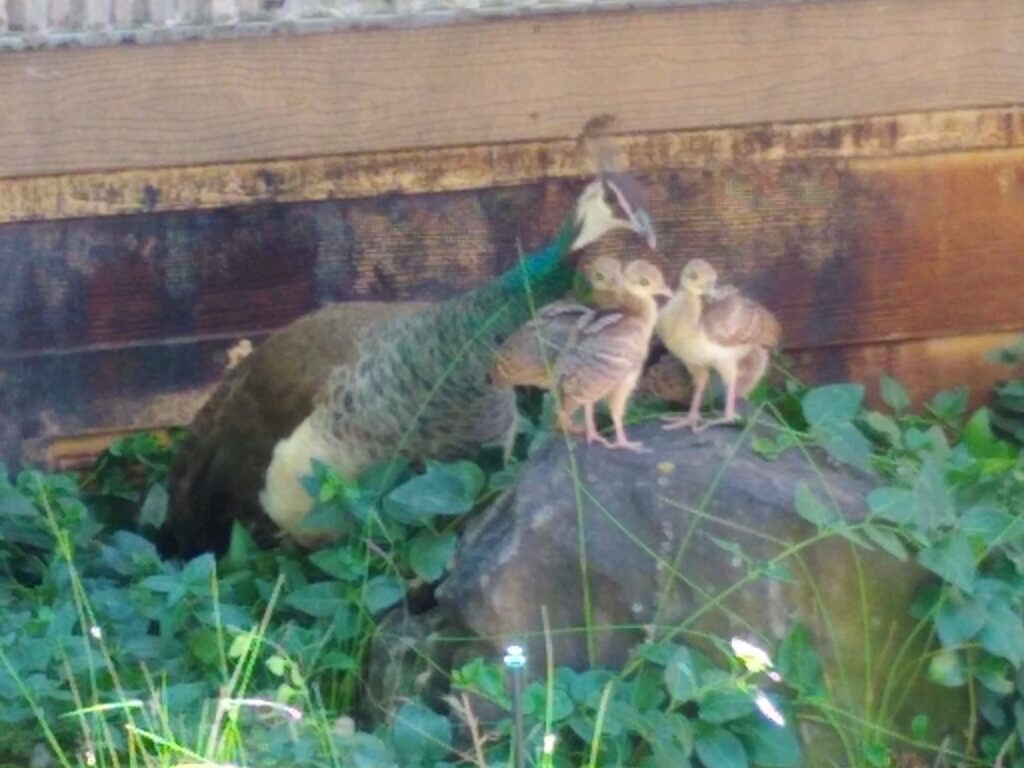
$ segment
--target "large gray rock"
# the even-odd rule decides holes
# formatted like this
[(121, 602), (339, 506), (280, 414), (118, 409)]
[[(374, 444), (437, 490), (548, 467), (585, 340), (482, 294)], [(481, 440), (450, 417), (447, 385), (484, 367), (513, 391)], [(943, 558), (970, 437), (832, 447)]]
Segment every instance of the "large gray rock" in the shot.
[[(652, 452), (638, 454), (554, 439), (525, 466), (517, 485), (468, 527), (458, 549), (454, 570), (438, 588), (439, 603), (453, 625), (489, 639), (496, 658), (507, 640), (526, 638), (533, 670), (543, 670), (542, 606), (549, 612), (556, 665), (620, 666), (637, 641), (674, 632), (687, 643), (702, 645), (703, 633), (749, 638), (774, 646), (795, 620), (811, 628), (836, 705), (864, 718), (865, 679), (880, 687), (894, 675), (912, 672), (900, 685), (901, 716), (890, 710), (886, 725), (905, 727), (911, 715), (930, 710), (933, 726), (953, 722), (963, 711), (956, 694), (923, 681), (920, 660), (925, 632), (917, 633), (898, 669), (887, 666), (916, 623), (907, 614), (912, 595), (929, 575), (911, 562), (903, 563), (884, 553), (865, 551), (836, 536), (815, 540), (818, 532), (794, 512), (794, 492), (801, 480), (850, 522), (862, 521), (871, 480), (833, 466), (819, 454), (812, 461), (797, 448), (770, 462), (752, 453), (738, 428), (717, 428), (695, 435), (650, 424), (631, 427), (631, 438), (642, 440)], [(584, 540), (595, 657), (588, 660), (580, 541)], [(794, 577), (792, 583), (757, 574), (760, 566), (774, 559)]]

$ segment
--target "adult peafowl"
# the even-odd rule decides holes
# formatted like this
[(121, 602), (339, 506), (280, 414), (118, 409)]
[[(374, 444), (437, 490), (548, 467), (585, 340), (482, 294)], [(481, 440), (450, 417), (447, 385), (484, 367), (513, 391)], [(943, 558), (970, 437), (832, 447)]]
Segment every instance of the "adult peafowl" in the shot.
[(330, 532), (300, 529), (313, 501), (300, 483), (315, 458), (351, 477), (369, 464), (396, 456), (448, 459), (475, 455), (482, 445), (505, 440), (516, 425), (513, 390), (493, 388), (486, 381), (495, 347), (530, 318), (532, 309), (560, 297), (570, 289), (579, 252), (612, 230), (633, 230), (655, 248), (655, 235), (638, 183), (625, 175), (608, 173), (587, 184), (551, 242), (479, 288), (441, 303), (349, 303), (326, 307), (277, 332), (233, 368), (194, 419), (169, 473), (169, 510), (158, 540), (163, 553), (189, 556), (204, 551), (224, 552), (234, 520), (242, 522), (261, 545), (268, 546), (284, 535), (312, 547), (331, 538)]

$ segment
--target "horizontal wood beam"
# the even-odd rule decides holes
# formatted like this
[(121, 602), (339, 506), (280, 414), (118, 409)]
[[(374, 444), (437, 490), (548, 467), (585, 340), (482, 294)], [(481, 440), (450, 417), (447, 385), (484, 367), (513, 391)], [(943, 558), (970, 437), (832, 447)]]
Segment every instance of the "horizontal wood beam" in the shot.
[[(390, 194), (413, 194), (464, 191), (533, 183), (546, 178), (575, 177), (593, 172), (594, 165), (574, 140), (554, 140), (219, 164), (179, 168), (155, 168), (0, 179), (0, 224), (20, 221), (61, 219), (220, 208), (240, 205), (364, 198)], [(1015, 106), (725, 128), (697, 129), (614, 136), (607, 140), (621, 167), (637, 174), (684, 168), (716, 169), (727, 165), (807, 160), (839, 161), (894, 158), (955, 151), (973, 151), (1024, 147), (1024, 106)]]
[(580, 14), (410, 29), (378, 29), (309, 36), (4, 54), (0, 61), (0, 177), (130, 169), (571, 138), (594, 115), (611, 113), (624, 133), (1024, 103), (1024, 4), (1011, 0), (849, 0), (845, 2), (783, 3)]
[[(83, 468), (112, 440), (127, 432), (186, 424), (222, 377), (238, 338), (196, 343), (187, 341), (117, 350), (81, 350), (58, 359), (42, 358), (27, 360), (11, 372), (17, 380), (20, 409), (8, 412), (21, 415), (0, 425), (0, 460), (59, 468)], [(960, 386), (968, 387), (972, 406), (984, 402), (994, 382), (1007, 376), (1008, 369), (985, 360), (987, 351), (1011, 344), (1017, 336), (1011, 332), (789, 351), (797, 373), (810, 383), (852, 380), (867, 384), (869, 405), (881, 406), (877, 384), (882, 372), (895, 377), (905, 386), (915, 405), (927, 400), (939, 390)], [(73, 398), (53, 394), (57, 379)], [(35, 413), (48, 413), (46, 420), (34, 418)]]

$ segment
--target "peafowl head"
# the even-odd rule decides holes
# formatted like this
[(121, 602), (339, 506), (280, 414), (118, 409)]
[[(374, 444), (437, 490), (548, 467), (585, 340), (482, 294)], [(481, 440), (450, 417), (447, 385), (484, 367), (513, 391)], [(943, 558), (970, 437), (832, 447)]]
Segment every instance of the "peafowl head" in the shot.
[(621, 174), (605, 173), (590, 183), (578, 198), (575, 210), (577, 232), (571, 250), (578, 250), (599, 239), (609, 232), (618, 229), (629, 229), (643, 237), (652, 251), (656, 246), (656, 237), (650, 216), (647, 210), (640, 185), (629, 177)]
[(680, 275), (679, 282), (679, 289), (695, 295), (706, 295), (714, 292), (717, 284), (717, 272), (710, 263), (702, 259), (692, 259), (685, 266)]
[(652, 299), (657, 296), (670, 297), (673, 293), (668, 286), (660, 269), (654, 264), (643, 259), (632, 260), (623, 270), (620, 279), (623, 290), (634, 296)]

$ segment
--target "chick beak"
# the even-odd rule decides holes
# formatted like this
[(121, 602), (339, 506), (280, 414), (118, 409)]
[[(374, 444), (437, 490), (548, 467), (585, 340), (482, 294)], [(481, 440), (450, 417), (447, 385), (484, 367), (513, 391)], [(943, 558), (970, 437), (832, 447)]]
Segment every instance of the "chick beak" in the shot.
[(667, 298), (671, 298), (673, 295), (673, 291), (667, 286), (662, 286), (656, 293), (655, 295), (660, 296)]

